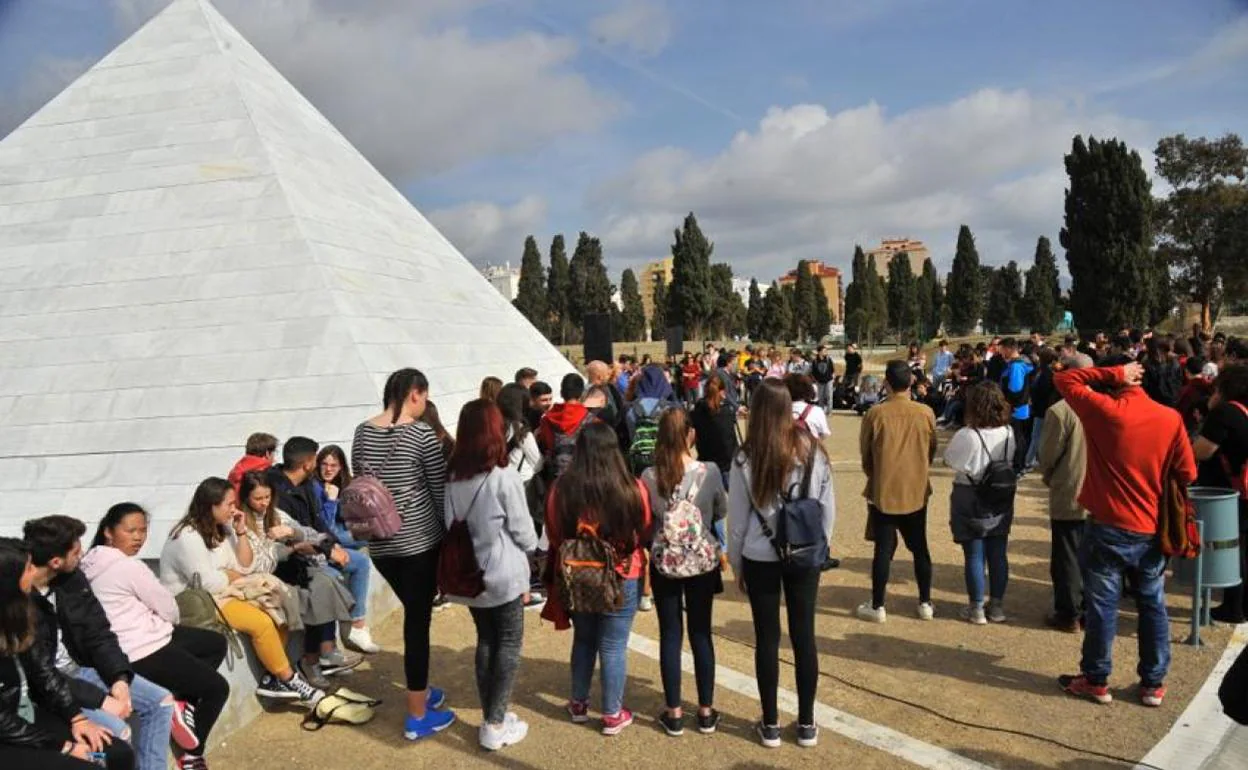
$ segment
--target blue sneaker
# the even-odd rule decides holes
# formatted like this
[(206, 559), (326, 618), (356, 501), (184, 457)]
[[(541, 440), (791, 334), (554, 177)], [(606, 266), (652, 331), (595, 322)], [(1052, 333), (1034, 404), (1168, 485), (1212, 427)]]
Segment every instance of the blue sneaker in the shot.
[(456, 718), (453, 711), (440, 711), (431, 709), (426, 711), (425, 717), (421, 720), (409, 714), (405, 721), (404, 738), (409, 741), (416, 741), (433, 735), (445, 729), (454, 723)]
[(446, 696), (444, 691), (436, 687), (431, 686), (427, 688), (426, 709), (440, 709), (446, 704)]

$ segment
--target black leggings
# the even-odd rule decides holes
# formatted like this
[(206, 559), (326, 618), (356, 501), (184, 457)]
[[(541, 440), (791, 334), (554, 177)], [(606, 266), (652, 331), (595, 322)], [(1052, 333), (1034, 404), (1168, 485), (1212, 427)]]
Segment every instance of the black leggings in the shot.
[(752, 613), (756, 641), (755, 666), (764, 724), (771, 726), (778, 725), (777, 693), (779, 681), (779, 654), (780, 632), (779, 612), (782, 590), (786, 608), (790, 640), (793, 648), (797, 692), (799, 704), (798, 723), (804, 725), (814, 725), (814, 706), (819, 674), (819, 664), (814, 627), (815, 608), (820, 575), (820, 569), (800, 570), (783, 569), (778, 562), (759, 562), (743, 559), (743, 572)]
[(407, 691), (423, 691), (428, 688), (432, 605), (437, 591), (436, 580), (438, 548), (411, 556), (374, 559), (374, 564), (398, 597), (404, 608), (404, 665)]
[(681, 707), (681, 654), (683, 642), (682, 614), (688, 633), (692, 653), (699, 706), (713, 706), (715, 674), (715, 655), (711, 632), (712, 626), (712, 608), (714, 595), (722, 590), (722, 576), (717, 566), (714, 571), (683, 579), (670, 579), (651, 568), (651, 578), (655, 607), (659, 625), (661, 676), (667, 708)]
[(869, 522), (874, 538), (874, 552), (872, 564), (872, 606), (877, 609), (884, 606), (892, 559), (896, 550), (898, 532), (914, 558), (914, 568), (920, 603), (930, 602), (933, 568), (926, 535), (927, 507), (906, 515), (884, 514), (873, 506), (869, 506)]
[[(0, 743), (0, 766), (6, 770), (99, 770), (99, 765), (79, 760), (61, 753), (61, 745), (48, 749), (29, 748)], [(115, 738), (104, 750), (106, 770), (134, 770), (135, 758), (129, 743)], [(58, 717), (35, 705), (35, 726), (62, 742), (73, 740), (68, 724)]]
[(209, 735), (229, 697), (229, 683), (217, 670), (228, 652), (225, 636), (210, 630), (175, 625), (171, 642), (150, 655), (132, 662), (132, 668), (138, 674), (170, 691), (177, 699), (186, 701), (194, 706), (194, 725), (201, 746), (195, 751), (186, 753), (201, 755), (207, 745)]

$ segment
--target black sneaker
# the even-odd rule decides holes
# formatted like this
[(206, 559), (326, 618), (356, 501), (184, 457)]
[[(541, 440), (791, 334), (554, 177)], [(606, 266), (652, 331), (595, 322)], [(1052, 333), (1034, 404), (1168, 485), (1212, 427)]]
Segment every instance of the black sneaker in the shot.
[(449, 601), (444, 594), (439, 592), (435, 597), (432, 606), (432, 612), (439, 612), (445, 609), (449, 605)]
[(697, 718), (697, 726), (700, 733), (708, 735), (716, 732), (721, 720), (721, 714), (717, 711), (712, 709), (709, 714), (698, 713)]
[(804, 725), (798, 724), (796, 729), (797, 733), (797, 742), (799, 746), (809, 748), (817, 746), (818, 740), (818, 725)]
[(779, 727), (775, 725), (766, 725), (761, 721), (756, 724), (756, 731), (763, 746), (769, 748), (779, 748), (781, 745), (781, 732)]
[(821, 567), (821, 571), (827, 571), (839, 568), (840, 564), (840, 559), (829, 556)]
[(288, 682), (283, 682), (270, 674), (266, 674), (257, 687), (256, 694), (261, 697), (280, 700), (299, 700), (301, 696), (299, 691)]
[(683, 727), (684, 721), (683, 715), (679, 717), (673, 717), (668, 711), (664, 710), (658, 717), (659, 723), (667, 734), (672, 737), (678, 737), (683, 735), (684, 729)]

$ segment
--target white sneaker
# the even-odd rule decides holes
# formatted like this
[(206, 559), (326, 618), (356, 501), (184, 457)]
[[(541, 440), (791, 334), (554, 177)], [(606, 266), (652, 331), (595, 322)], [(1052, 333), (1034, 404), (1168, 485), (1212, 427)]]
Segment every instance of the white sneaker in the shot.
[(923, 602), (918, 605), (917, 612), (917, 617), (922, 620), (929, 621), (934, 618), (934, 608), (931, 602)]
[(960, 614), (963, 619), (972, 624), (979, 625), (986, 625), (988, 621), (986, 617), (983, 605), (967, 605), (961, 609)]
[(639, 605), (639, 610), (645, 612), (653, 611), (653, 602), (652, 597), (644, 595), (640, 598)]
[(479, 743), (482, 748), (491, 751), (496, 751), (508, 746), (515, 745), (524, 739), (527, 735), (529, 728), (528, 724), (514, 715), (509, 713), (503, 724), (496, 727), (486, 723), (479, 728)]
[(381, 648), (372, 640), (370, 630), (366, 627), (358, 627), (352, 626), (344, 641), (347, 646), (362, 653), (373, 654), (380, 652)]
[(886, 612), (884, 607), (874, 608), (871, 602), (869, 601), (859, 605), (856, 610), (856, 614), (858, 618), (871, 622), (882, 624), (886, 622)]

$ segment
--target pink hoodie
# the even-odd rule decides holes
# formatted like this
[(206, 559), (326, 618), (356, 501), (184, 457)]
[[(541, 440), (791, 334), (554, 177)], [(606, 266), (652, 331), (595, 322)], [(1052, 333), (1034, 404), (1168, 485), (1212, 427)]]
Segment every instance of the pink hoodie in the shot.
[(111, 546), (95, 546), (83, 557), (80, 566), (90, 583), (94, 593), (104, 609), (121, 648), (132, 661), (142, 659), (170, 643), (174, 626), (180, 618), (175, 598), (161, 584), (152, 570), (137, 558), (131, 558)]

